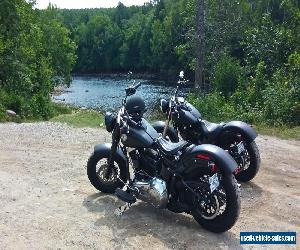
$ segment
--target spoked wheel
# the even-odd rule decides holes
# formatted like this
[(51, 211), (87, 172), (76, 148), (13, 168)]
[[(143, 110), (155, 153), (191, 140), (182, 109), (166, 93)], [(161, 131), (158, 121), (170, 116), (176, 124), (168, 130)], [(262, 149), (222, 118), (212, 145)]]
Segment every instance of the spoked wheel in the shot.
[(113, 164), (113, 168), (111, 173), (107, 178), (106, 173), (108, 165), (108, 156), (100, 156), (93, 154), (88, 161), (87, 166), (87, 174), (90, 181), (93, 186), (100, 191), (106, 193), (114, 193), (117, 188), (122, 188), (126, 182), (126, 166), (116, 159)]
[(227, 147), (228, 151), (238, 164), (238, 170), (236, 174), (236, 179), (239, 181), (243, 182), (247, 182), (251, 180), (255, 177), (259, 170), (260, 166), (260, 157), (259, 150), (254, 140), (250, 143), (247, 142), (242, 140), (243, 141), (233, 141), (232, 143), (228, 143)]
[(243, 182), (247, 182), (251, 180), (255, 177), (259, 170), (260, 166), (260, 161), (261, 161), (260, 157), (259, 150), (255, 141), (250, 142), (252, 143), (245, 143), (245, 148), (246, 160), (244, 164), (236, 175), (236, 179), (239, 181)]
[[(205, 197), (199, 201), (196, 197), (193, 203), (196, 208), (192, 212), (194, 219), (202, 226), (206, 229), (213, 232), (217, 233), (221, 233), (226, 231), (230, 229), (236, 222), (238, 218), (240, 210), (240, 192), (236, 181), (233, 175), (225, 175), (217, 174), (219, 182), (218, 188), (211, 193), (208, 182), (205, 189), (205, 185), (198, 183), (198, 188), (193, 188), (195, 192), (199, 194), (200, 197)], [(203, 180), (205, 183), (205, 178)]]
[(109, 176), (106, 176), (106, 172), (108, 168), (108, 159), (102, 159), (97, 163), (96, 168), (96, 173), (98, 178), (100, 182), (106, 183), (106, 185), (111, 185), (115, 182), (119, 180), (117, 179), (120, 178), (120, 170), (115, 161), (113, 164), (113, 166), (112, 171)]

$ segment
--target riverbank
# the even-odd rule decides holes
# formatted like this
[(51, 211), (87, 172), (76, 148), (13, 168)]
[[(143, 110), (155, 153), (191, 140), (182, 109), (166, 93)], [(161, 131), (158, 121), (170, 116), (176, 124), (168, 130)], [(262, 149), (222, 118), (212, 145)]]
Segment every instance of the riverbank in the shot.
[[(97, 73), (76, 73), (76, 72), (72, 74), (72, 77), (88, 77), (105, 78), (112, 78), (114, 79), (119, 78), (123, 79), (128, 77), (128, 72), (115, 72)], [(159, 79), (159, 75), (158, 74), (150, 73), (133, 73), (132, 71), (131, 78), (136, 79), (155, 80), (161, 80), (163, 79)]]
[[(178, 79), (179, 72), (178, 72), (171, 74), (164, 73), (138, 72), (132, 72), (131, 77), (133, 79), (153, 80), (157, 82), (168, 82), (166, 83), (176, 82)], [(74, 77), (94, 77), (103, 79), (103, 78), (124, 79), (128, 77), (128, 72), (112, 72), (92, 73), (85, 73), (75, 72), (71, 74)], [(193, 75), (192, 74), (188, 76), (188, 79), (193, 79)]]
[[(49, 119), (50, 121), (68, 124), (68, 125), (79, 128), (104, 128), (104, 112), (100, 112), (95, 110), (82, 108), (78, 108), (73, 106), (66, 105), (62, 103), (53, 103), (53, 117)], [(260, 124), (258, 125), (253, 125), (258, 134), (273, 136), (283, 139), (287, 139), (300, 140), (300, 126), (292, 127), (272, 127), (265, 125)], [(0, 122), (11, 122), (20, 123), (39, 122), (43, 121), (42, 119), (26, 118), (14, 117), (10, 117), (6, 115), (6, 116), (1, 119), (0, 118)], [(151, 121), (163, 120), (166, 118), (159, 112), (152, 113), (147, 115), (147, 119)]]
[[(70, 108), (71, 113), (61, 114), (51, 119), (50, 121), (59, 122), (65, 123), (72, 126), (80, 128), (84, 127), (97, 128), (104, 128), (104, 117), (103, 113), (92, 110)], [(282, 139), (287, 139), (300, 140), (300, 126), (291, 128), (287, 127), (272, 127), (265, 125), (254, 125), (254, 127), (258, 133), (264, 135), (275, 136)], [(164, 116), (157, 114), (148, 118), (151, 121), (164, 120)]]

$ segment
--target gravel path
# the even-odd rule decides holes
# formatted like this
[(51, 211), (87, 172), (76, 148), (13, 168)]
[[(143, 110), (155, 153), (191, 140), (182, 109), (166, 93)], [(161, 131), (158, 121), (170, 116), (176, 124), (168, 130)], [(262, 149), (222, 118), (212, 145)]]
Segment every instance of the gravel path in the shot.
[(204, 230), (189, 216), (156, 209), (142, 202), (135, 205), (119, 219), (114, 214), (115, 208), (121, 204), (114, 196), (110, 196), (99, 193), (91, 186), (87, 178), (85, 164), (95, 144), (110, 141), (110, 136), (106, 131), (98, 129), (81, 129), (73, 128), (62, 124), (49, 122), (29, 124), (0, 124), (0, 249), (141, 249), (240, 249), (239, 238), (239, 231), (297, 231), (299, 243), (300, 220), (300, 142), (283, 140), (266, 136), (260, 136), (257, 140), (262, 156), (262, 169), (252, 183), (242, 184), (242, 211), (238, 222), (233, 229), (221, 235), (217, 235)]

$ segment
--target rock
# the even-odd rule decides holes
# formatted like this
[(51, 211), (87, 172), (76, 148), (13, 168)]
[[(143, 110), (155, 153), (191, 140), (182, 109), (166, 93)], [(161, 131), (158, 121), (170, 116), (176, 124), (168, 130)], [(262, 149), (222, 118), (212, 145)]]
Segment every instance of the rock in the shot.
[(85, 90), (85, 92), (89, 92), (89, 90)]
[(290, 187), (290, 185), (288, 184), (286, 184), (286, 187)]
[(9, 116), (17, 116), (16, 112), (15, 112), (11, 110), (6, 110), (6, 114)]

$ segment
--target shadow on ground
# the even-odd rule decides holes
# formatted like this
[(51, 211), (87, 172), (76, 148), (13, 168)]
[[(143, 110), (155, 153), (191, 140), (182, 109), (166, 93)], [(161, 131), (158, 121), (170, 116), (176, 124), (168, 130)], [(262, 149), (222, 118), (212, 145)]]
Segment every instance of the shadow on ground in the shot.
[(113, 235), (112, 241), (117, 245), (124, 247), (132, 248), (131, 239), (138, 237), (152, 237), (155, 243), (159, 242), (168, 248), (184, 249), (191, 248), (197, 249), (202, 248), (218, 249), (226, 247), (233, 248), (240, 248), (239, 239), (239, 235), (236, 235), (230, 231), (222, 234), (215, 234), (205, 230), (198, 224), (194, 220), (191, 216), (183, 214), (176, 214), (166, 210), (159, 210), (143, 202), (136, 203), (128, 210), (124, 214), (121, 218), (117, 217), (114, 213), (115, 209), (122, 204), (113, 196), (97, 193), (89, 196), (84, 199), (83, 204), (91, 213), (98, 213), (100, 218), (95, 221), (94, 225), (101, 227), (108, 226)]

